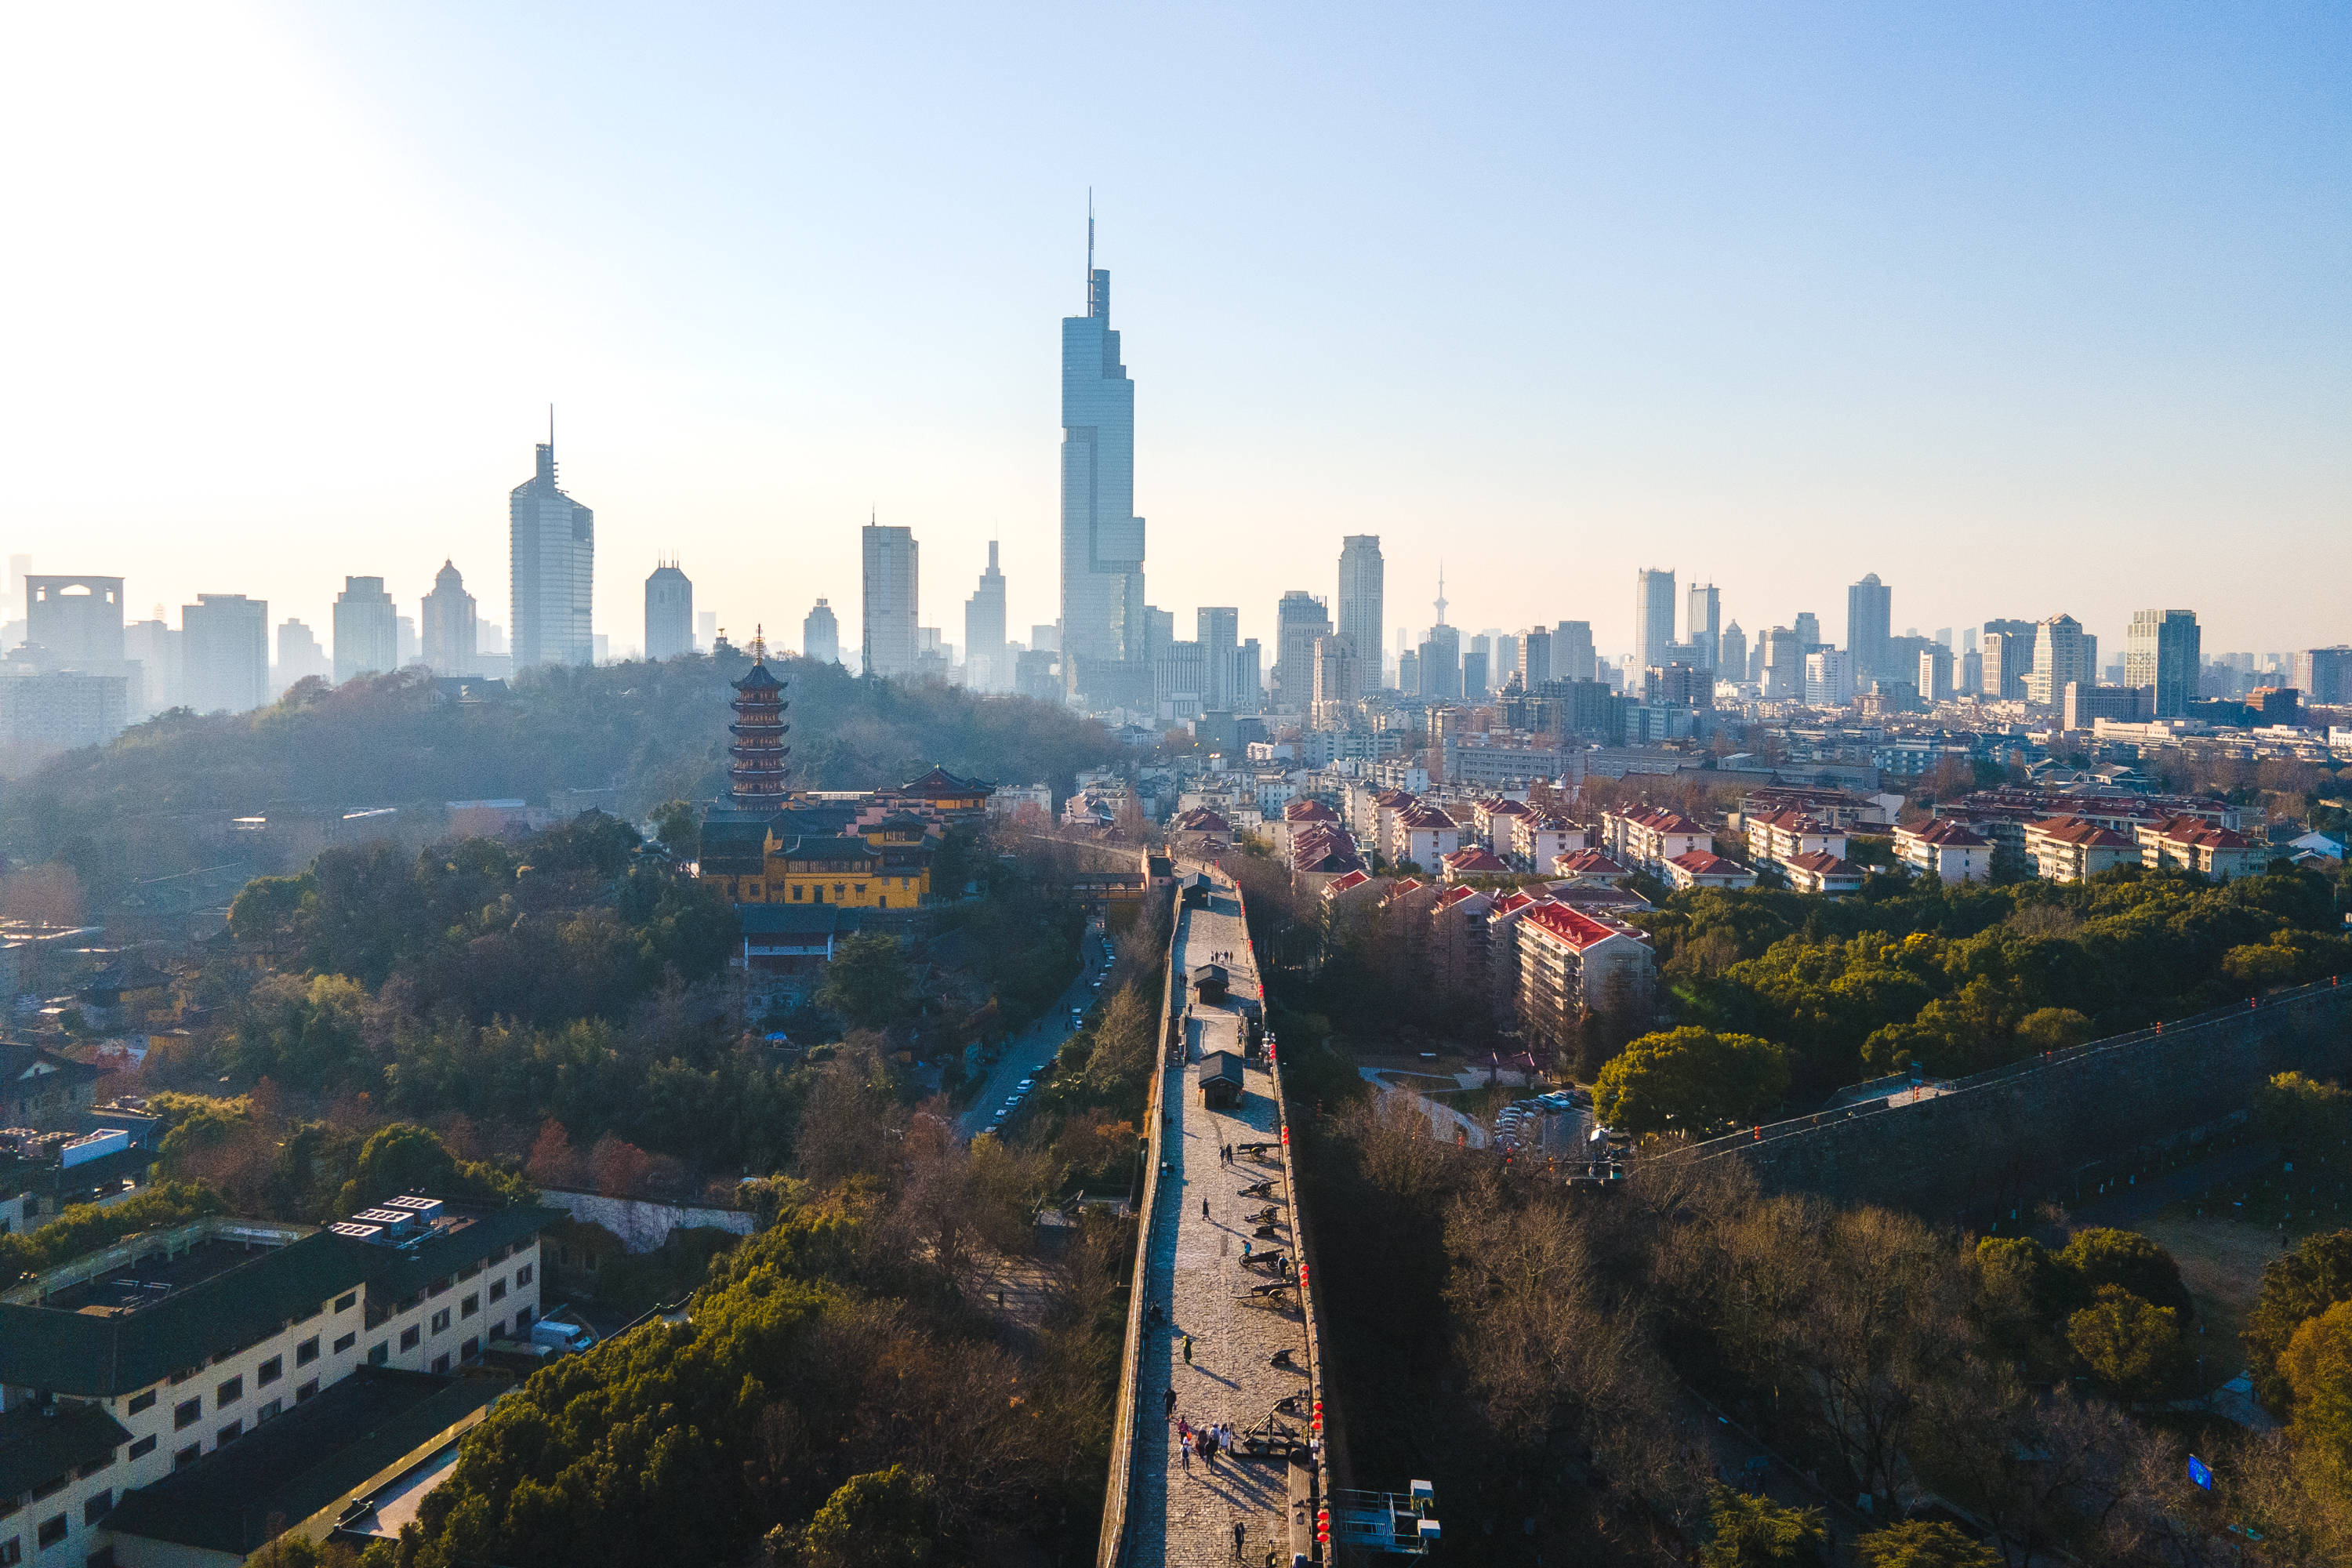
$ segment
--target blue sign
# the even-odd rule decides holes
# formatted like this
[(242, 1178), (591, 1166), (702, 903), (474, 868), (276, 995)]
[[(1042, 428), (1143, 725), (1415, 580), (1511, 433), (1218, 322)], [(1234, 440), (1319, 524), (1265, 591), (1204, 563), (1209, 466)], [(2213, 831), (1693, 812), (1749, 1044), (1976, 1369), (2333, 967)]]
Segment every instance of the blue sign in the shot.
[(2204, 1489), (2210, 1490), (2213, 1483), (2212, 1471), (2205, 1462), (2192, 1455), (2188, 1459), (2189, 1475), (2193, 1483)]

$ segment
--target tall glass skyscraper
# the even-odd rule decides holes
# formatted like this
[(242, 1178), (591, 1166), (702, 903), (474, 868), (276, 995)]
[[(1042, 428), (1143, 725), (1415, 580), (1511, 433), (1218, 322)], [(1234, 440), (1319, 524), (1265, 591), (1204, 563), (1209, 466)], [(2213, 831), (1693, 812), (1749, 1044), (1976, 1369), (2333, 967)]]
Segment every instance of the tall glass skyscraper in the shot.
[(539, 664), (590, 665), (593, 659), (592, 616), (593, 526), (592, 509), (572, 501), (558, 486), (552, 439), (537, 447), (535, 476), (510, 492), (510, 542), (513, 668), (518, 671)]
[[(1669, 649), (1675, 639), (1675, 575), (1673, 569), (1638, 569), (1633, 653), (1640, 669), (1664, 666), (1670, 662)], [(1630, 677), (1627, 685), (1630, 690), (1638, 683)]]
[(1378, 535), (1345, 536), (1339, 562), (1338, 632), (1358, 658), (1363, 688), (1376, 690), (1381, 685), (1381, 627), (1384, 622), (1384, 563)]
[(1120, 359), (1119, 334), (1109, 328), (1109, 274), (1093, 267), (1093, 219), (1088, 216), (1087, 311), (1062, 321), (1062, 402), (1061, 547), (1062, 665), (1067, 692), (1112, 699), (1132, 683), (1126, 671), (1088, 673), (1105, 664), (1140, 666), (1145, 658), (1144, 520), (1134, 515), (1134, 387)]

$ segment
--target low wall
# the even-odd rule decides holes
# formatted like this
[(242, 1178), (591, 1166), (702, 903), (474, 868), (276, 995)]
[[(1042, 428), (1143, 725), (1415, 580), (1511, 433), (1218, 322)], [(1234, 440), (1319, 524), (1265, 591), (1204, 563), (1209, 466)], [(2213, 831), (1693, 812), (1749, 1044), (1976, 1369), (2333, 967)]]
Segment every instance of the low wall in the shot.
[(1840, 1203), (1874, 1203), (1906, 1208), (1935, 1219), (2005, 1215), (2070, 1192), (2073, 1178), (2110, 1160), (2223, 1123), (2249, 1108), (2266, 1079), (2286, 1069), (2340, 1079), (2352, 1070), (2352, 991), (2336, 977), (2221, 1011), (2063, 1051), (1956, 1081), (1937, 1094), (1895, 1107), (1880, 1101), (1761, 1127), (1699, 1145), (1687, 1157), (1738, 1159), (1756, 1173), (1766, 1191), (1814, 1194)]
[(685, 1228), (715, 1228), (748, 1237), (757, 1230), (757, 1217), (748, 1211), (704, 1206), (681, 1205), (578, 1192), (550, 1190), (541, 1193), (542, 1203), (564, 1210), (576, 1221), (598, 1225), (619, 1237), (629, 1255), (646, 1254), (660, 1249), (673, 1231)]

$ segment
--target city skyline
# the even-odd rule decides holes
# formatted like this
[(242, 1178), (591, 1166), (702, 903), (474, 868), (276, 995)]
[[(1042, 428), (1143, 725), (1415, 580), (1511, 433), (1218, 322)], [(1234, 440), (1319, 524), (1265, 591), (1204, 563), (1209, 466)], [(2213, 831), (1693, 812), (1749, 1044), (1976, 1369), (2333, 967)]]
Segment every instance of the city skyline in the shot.
[[(378, 574), (404, 605), (454, 557), (502, 620), (498, 505), (521, 435), (551, 397), (565, 409), (566, 478), (604, 525), (594, 623), (631, 644), (643, 574), (660, 558), (703, 565), (718, 624), (735, 629), (821, 594), (855, 603), (857, 522), (874, 504), (920, 533), (949, 581), (969, 582), (1001, 538), (1013, 626), (1055, 619), (1056, 479), (1045, 439), (1057, 369), (1038, 324), (1067, 311), (1074, 229), (1091, 181), (1122, 258), (1121, 325), (1150, 350), (1135, 508), (1196, 547), (1158, 552), (1151, 597), (1165, 607), (1232, 603), (1213, 563), (1244, 551), (1273, 582), (1318, 585), (1339, 538), (1378, 532), (1397, 582), (1428, 582), (1467, 516), (1515, 571), (1476, 574), (1454, 548), (1459, 622), (1514, 626), (1580, 615), (1605, 649), (1631, 645), (1622, 578), (1652, 560), (1712, 574), (1750, 635), (1872, 571), (1909, 587), (1897, 616), (1932, 626), (2064, 609), (2117, 647), (2136, 609), (2189, 597), (2175, 563), (2206, 554), (2195, 589), (2208, 647), (2269, 651), (2335, 641), (2327, 587), (2351, 568), (2343, 271), (2344, 122), (2347, 24), (2227, 11), (2195, 17), (1810, 20), (1783, 37), (1735, 19), (1501, 20), (1529, 62), (1575, 60), (1594, 95), (1547, 125), (1480, 102), (1455, 46), (1439, 44), (1402, 125), (1369, 83), (1318, 80), (1293, 109), (1098, 119), (1051, 26), (952, 17), (892, 65), (941, 106), (849, 169), (795, 171), (789, 202), (745, 205), (714, 149), (712, 121), (658, 100), (605, 127), (551, 87), (477, 92), (547, 47), (542, 27), (425, 8), (394, 17), (244, 11), (114, 30), (68, 14), (12, 18), (26, 71), (0, 111), (49, 153), (25, 187), (24, 217), (67, 240), (0, 260), (8, 282), (53, 307), (26, 327), (6, 414), (18, 440), (0, 537), (53, 567), (125, 574), (136, 608), (240, 591), (320, 628), (344, 575)], [(812, 22), (811, 58), (846, 67), (774, 102), (760, 69), (780, 30), (753, 17), (726, 50), (705, 22), (654, 46), (761, 157), (868, 91), (850, 19)], [(1285, 59), (1311, 21), (1281, 20), (1237, 53), (1122, 17), (1084, 43), (1164, 110), (1193, 72), (1229, 88)], [(2130, 542), (2048, 605), (2005, 605), (2003, 558), (2050, 539)], [(639, 64), (592, 12), (558, 47), (579, 78), (610, 84)], [(1192, 169), (1202, 137), (1270, 171), (1211, 189)], [(977, 99), (950, 62), (975, 51), (1036, 91)], [(2247, 534), (2293, 542), (2309, 568), (2275, 581), (2261, 552), (2208, 548)], [(1465, 334), (1451, 300), (1512, 300), (1511, 332)], [(594, 260), (572, 245), (582, 200), (625, 215)], [(161, 211), (189, 241), (168, 273), (138, 235)], [(1399, 53), (1373, 38), (1345, 56), (1379, 78)], [(1411, 146), (1418, 123), (1449, 124), (1444, 156)], [(385, 303), (336, 334), (354, 292)], [(688, 256), (665, 234), (724, 236)]]

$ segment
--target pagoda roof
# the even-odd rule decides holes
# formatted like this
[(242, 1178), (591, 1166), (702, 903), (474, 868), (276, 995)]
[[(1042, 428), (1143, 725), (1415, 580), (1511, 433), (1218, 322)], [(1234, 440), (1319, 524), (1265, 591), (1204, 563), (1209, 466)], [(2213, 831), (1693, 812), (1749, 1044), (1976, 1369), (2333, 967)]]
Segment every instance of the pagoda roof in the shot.
[(764, 662), (758, 662), (740, 679), (731, 683), (733, 689), (739, 691), (756, 691), (772, 692), (781, 690), (784, 683), (769, 671)]

